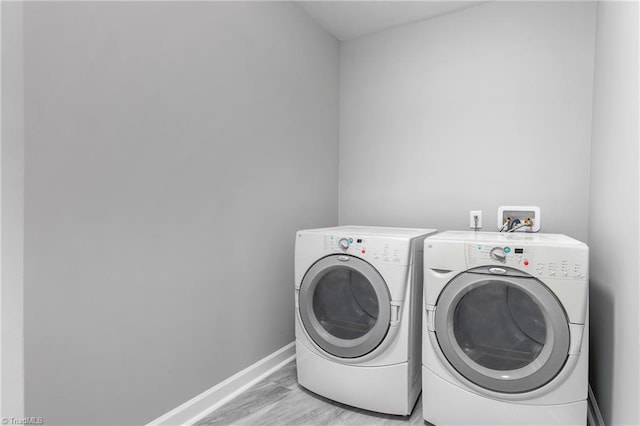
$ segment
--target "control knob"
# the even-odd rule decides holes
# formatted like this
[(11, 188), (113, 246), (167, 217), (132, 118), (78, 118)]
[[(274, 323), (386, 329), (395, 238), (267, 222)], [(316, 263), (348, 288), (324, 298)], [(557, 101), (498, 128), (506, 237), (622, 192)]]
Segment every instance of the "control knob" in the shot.
[(496, 247), (492, 248), (489, 254), (490, 254), (490, 258), (496, 261), (498, 261), (502, 263), (506, 263), (506, 254), (503, 248), (501, 247)]
[(338, 243), (340, 248), (344, 249), (342, 250), (346, 250), (349, 248), (350, 244), (348, 239), (346, 238), (341, 238)]

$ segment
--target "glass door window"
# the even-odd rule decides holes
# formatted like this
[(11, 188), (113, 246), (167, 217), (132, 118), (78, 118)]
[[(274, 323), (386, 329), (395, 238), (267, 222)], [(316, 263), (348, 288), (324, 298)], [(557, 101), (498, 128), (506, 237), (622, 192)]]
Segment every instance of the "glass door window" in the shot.
[(498, 282), (489, 281), (483, 285), (475, 288), (464, 295), (456, 306), (453, 319), (454, 335), (465, 355), (480, 365), (493, 370), (506, 371), (522, 368), (534, 361), (541, 353), (546, 341), (547, 328), (544, 316), (534, 300), (523, 291), (514, 286)]
[(376, 348), (384, 338), (388, 330), (390, 317), (390, 297), (385, 282), (377, 271), (368, 263), (355, 257), (343, 255), (332, 255), (324, 258), (315, 263), (309, 270), (302, 281), (299, 300), (300, 314), (306, 331), (317, 345), (330, 354), (346, 358), (360, 357)]
[(459, 373), (472, 382), (488, 390), (507, 393), (521, 393), (537, 389), (552, 380), (562, 368), (567, 359), (570, 340), (568, 321), (564, 310), (555, 296), (543, 283), (533, 277), (511, 276), (497, 277), (480, 273), (467, 272), (457, 276), (445, 287), (437, 303), (435, 318), (435, 330), (438, 343), (448, 361)]
[(377, 296), (374, 289), (364, 275), (356, 270), (345, 268), (337, 268), (328, 272), (318, 280), (313, 296), (313, 311), (321, 326), (330, 334), (341, 339), (355, 339), (361, 337), (370, 331), (377, 322), (379, 313), (379, 305)]

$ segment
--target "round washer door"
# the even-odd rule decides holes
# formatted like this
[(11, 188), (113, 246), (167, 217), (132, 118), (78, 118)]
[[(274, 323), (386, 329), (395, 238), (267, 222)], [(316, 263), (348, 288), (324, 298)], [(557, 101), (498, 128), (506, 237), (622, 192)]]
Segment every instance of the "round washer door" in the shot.
[(384, 279), (372, 265), (356, 257), (345, 255), (330, 255), (319, 260), (311, 266), (302, 280), (299, 296), (299, 306), (300, 314), (305, 330), (317, 345), (329, 354), (344, 358), (354, 358), (362, 356), (370, 352), (380, 345), (388, 331), (390, 323), (390, 294)]
[(438, 300), (435, 313), (434, 324), (437, 341), (447, 360), (466, 379), (487, 390), (503, 393), (522, 393), (540, 388), (553, 379), (562, 369), (567, 359), (570, 342), (569, 325), (565, 311), (556, 297), (542, 282), (531, 276), (524, 276), (521, 272), (503, 267), (507, 274), (498, 276), (484, 273), (465, 272), (455, 277), (443, 290)]

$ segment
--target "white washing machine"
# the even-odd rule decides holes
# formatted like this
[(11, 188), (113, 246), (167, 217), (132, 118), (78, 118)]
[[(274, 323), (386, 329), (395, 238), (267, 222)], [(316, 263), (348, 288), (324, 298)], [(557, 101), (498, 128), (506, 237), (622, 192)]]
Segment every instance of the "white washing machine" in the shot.
[(585, 425), (587, 420), (588, 360), (588, 246), (564, 235), (466, 232), (447, 231), (426, 239), (424, 253), (423, 369), (423, 414), (426, 421), (439, 426), (454, 425)]
[(297, 231), (295, 249), (295, 324), (297, 371), (299, 384), (317, 394), (345, 404), (377, 412), (400, 415), (410, 415), (421, 390), (420, 377), (421, 363), (420, 350), (423, 241), (426, 236), (436, 230), (417, 229), (343, 226), (330, 228)]

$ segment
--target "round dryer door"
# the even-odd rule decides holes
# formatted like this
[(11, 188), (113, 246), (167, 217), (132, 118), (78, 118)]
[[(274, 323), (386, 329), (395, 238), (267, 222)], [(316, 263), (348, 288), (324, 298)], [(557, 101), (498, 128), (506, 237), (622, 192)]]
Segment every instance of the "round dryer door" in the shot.
[[(562, 369), (567, 359), (570, 342), (569, 325), (565, 311), (553, 293), (538, 279), (513, 269), (484, 267), (473, 269), (457, 276), (444, 288), (437, 302), (434, 321), (436, 337), (442, 351), (449, 362), (462, 376), (479, 386), (488, 390), (504, 393), (521, 393), (531, 391), (543, 386), (554, 378)], [(496, 270), (505, 275), (492, 275)]]
[(344, 358), (354, 358), (362, 356), (372, 351), (382, 342), (388, 331), (390, 323), (390, 295), (384, 279), (372, 265), (356, 257), (345, 255), (330, 255), (319, 260), (308, 270), (301, 284), (299, 296), (299, 306), (300, 314), (305, 330), (318, 346), (331, 355)]

